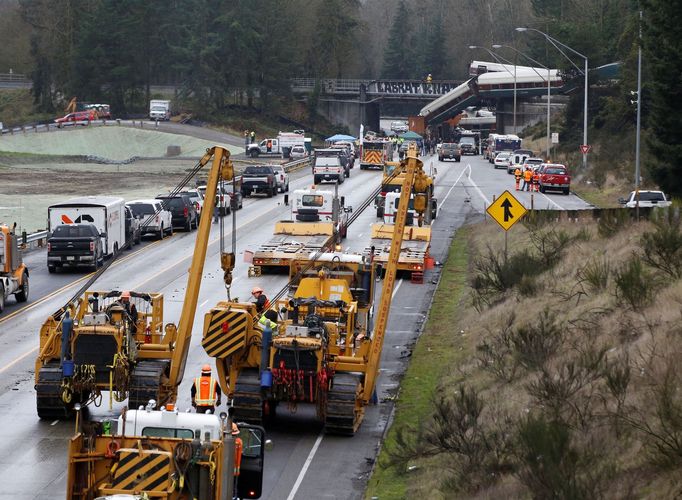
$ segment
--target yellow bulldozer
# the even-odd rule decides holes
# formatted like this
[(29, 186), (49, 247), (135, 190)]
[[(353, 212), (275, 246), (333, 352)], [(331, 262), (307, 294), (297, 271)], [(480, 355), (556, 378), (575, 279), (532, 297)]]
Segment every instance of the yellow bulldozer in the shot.
[(205, 315), (202, 345), (209, 356), (215, 357), (222, 390), (232, 398), (236, 419), (258, 424), (275, 416), (278, 403), (315, 405), (318, 417), (323, 421), (327, 432), (353, 435), (361, 424), (366, 406), (376, 398), (375, 387), (408, 210), (409, 205), (421, 219), (429, 208), (430, 186), (414, 147), (410, 147), (403, 165), (405, 173), (395, 219), (389, 254), (385, 264), (382, 291), (374, 319), (371, 314), (374, 298), (375, 264), (371, 257), (337, 254), (318, 254), (311, 258), (292, 262), (290, 286), (294, 293), (286, 298), (280, 293), (272, 308), (259, 317), (253, 304), (222, 300)]

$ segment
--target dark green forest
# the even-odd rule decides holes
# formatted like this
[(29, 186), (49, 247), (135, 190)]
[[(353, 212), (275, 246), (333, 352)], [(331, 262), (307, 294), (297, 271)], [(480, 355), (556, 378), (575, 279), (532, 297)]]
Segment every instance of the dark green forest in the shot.
[[(602, 143), (594, 158), (602, 167), (594, 179), (598, 184), (609, 169), (632, 161), (634, 148), (622, 148), (622, 143), (634, 144), (635, 107), (631, 93), (636, 87), (639, 9), (643, 10), (644, 82), (642, 97), (645, 175), (678, 196), (682, 194), (682, 181), (676, 163), (680, 148), (676, 139), (682, 104), (679, 85), (682, 15), (674, 2), (663, 0), (409, 0), (7, 0), (0, 5), (0, 28), (6, 43), (0, 44), (0, 73), (12, 67), (31, 75), (36, 108), (47, 113), (62, 109), (64, 101), (74, 95), (85, 101), (108, 101), (117, 114), (139, 111), (149, 97), (151, 85), (172, 85), (203, 110), (215, 115), (234, 105), (275, 112), (291, 98), (288, 83), (291, 77), (332, 78), (405, 78), (464, 79), (471, 59), (491, 59), (485, 51), (468, 49), (469, 44), (489, 47), (495, 43), (512, 45), (548, 65), (575, 72), (570, 62), (537, 34), (515, 32), (515, 26), (537, 27), (588, 57), (590, 68), (617, 61), (623, 62), (618, 82), (592, 82), (589, 104), (591, 136)], [(560, 132), (568, 147), (579, 145), (582, 127), (582, 94), (578, 88), (566, 109)]]

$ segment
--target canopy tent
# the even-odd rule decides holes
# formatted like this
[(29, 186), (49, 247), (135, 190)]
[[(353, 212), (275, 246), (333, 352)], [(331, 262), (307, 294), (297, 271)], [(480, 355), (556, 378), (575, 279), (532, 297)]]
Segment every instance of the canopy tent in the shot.
[(405, 139), (406, 140), (420, 140), (424, 138), (420, 135), (412, 131), (408, 131), (408, 132), (402, 134), (398, 137)]
[(340, 134), (336, 134), (326, 139), (326, 141), (330, 142), (345, 141), (355, 141), (356, 139), (355, 137), (348, 135)]

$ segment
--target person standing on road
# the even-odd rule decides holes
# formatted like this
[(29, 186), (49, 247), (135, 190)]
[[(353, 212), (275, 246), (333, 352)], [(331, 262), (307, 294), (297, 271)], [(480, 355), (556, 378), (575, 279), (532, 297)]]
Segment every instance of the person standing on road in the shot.
[(246, 152), (248, 152), (248, 148), (250, 141), (250, 135), (248, 130), (245, 130), (244, 133), (245, 144), (245, 148)]
[(532, 191), (538, 192), (539, 190), (539, 172), (535, 169), (532, 174)]
[(250, 141), (251, 143), (255, 143), (256, 141), (256, 135), (255, 131), (252, 130), (250, 133)]
[(523, 176), (523, 180), (524, 182), (522, 187), (522, 191), (530, 191), (531, 189), (532, 177), (532, 173), (530, 169), (526, 168), (524, 171)]
[(519, 191), (520, 182), (521, 180), (522, 174), (521, 170), (519, 166), (517, 166), (514, 173), (515, 179), (515, 185), (516, 191)]
[(221, 390), (217, 381), (212, 377), (210, 365), (206, 364), (202, 366), (201, 377), (196, 377), (191, 388), (191, 396), (192, 406), (195, 408), (197, 413), (205, 413), (210, 410), (213, 413), (215, 413), (215, 407), (221, 405)]

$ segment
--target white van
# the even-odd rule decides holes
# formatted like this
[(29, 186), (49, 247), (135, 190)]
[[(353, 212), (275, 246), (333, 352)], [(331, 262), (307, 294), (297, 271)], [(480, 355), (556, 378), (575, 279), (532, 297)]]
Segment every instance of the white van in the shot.
[(125, 203), (124, 198), (100, 196), (89, 196), (76, 198), (48, 207), (48, 231), (53, 231), (58, 225), (66, 224), (93, 223), (102, 236), (102, 248), (105, 256), (110, 256), (126, 245), (125, 224)]

